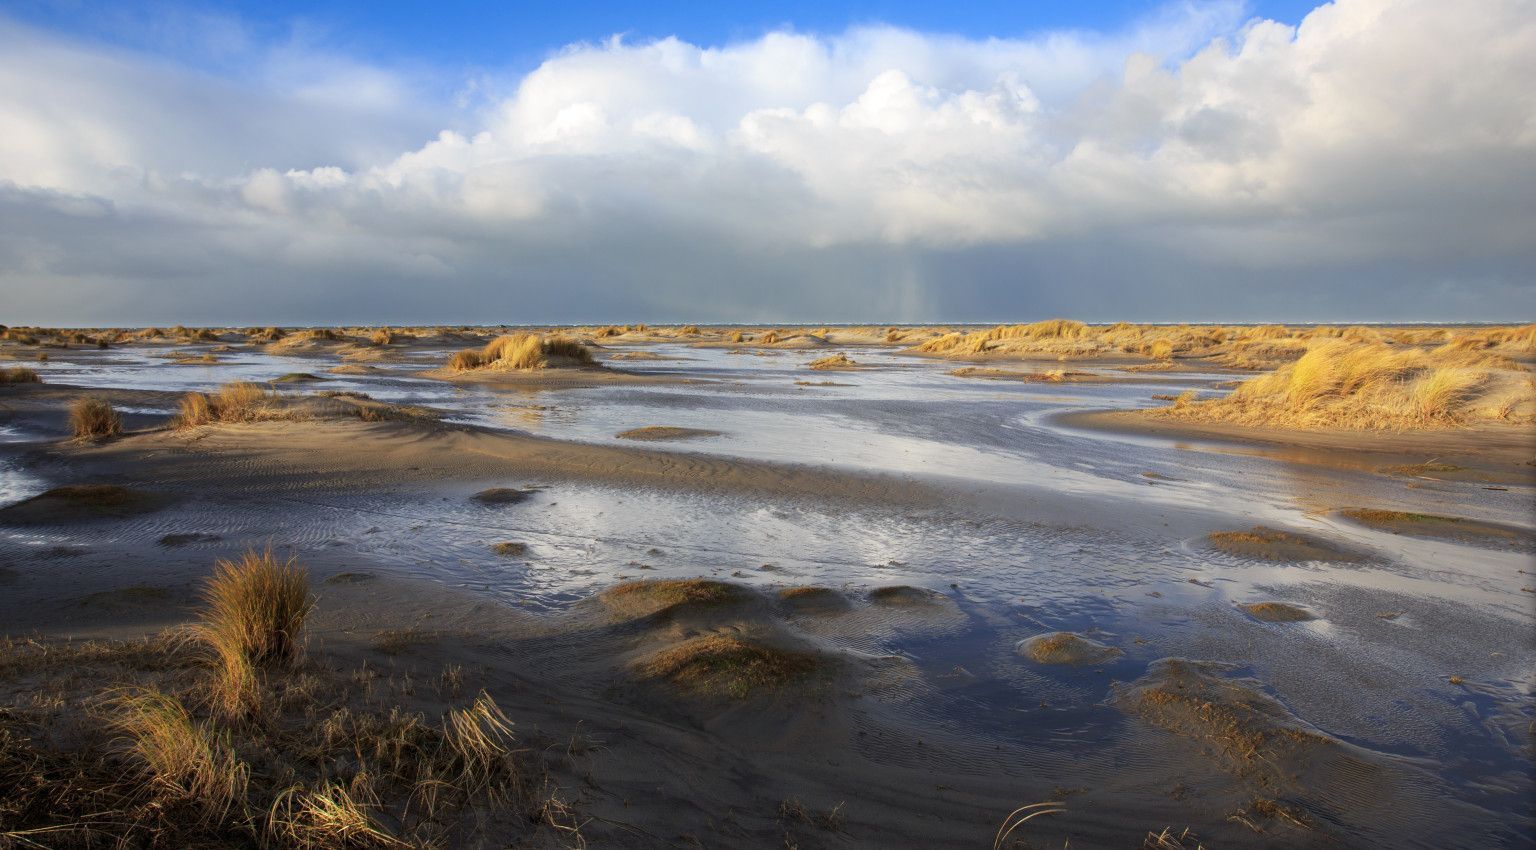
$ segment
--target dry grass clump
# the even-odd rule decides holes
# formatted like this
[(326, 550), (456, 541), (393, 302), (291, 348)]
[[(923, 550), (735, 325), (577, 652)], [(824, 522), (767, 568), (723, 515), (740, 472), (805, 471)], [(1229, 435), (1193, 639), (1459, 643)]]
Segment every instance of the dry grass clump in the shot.
[(97, 440), (118, 436), (122, 431), (122, 419), (108, 400), (97, 397), (89, 396), (75, 400), (70, 409), (70, 423), (74, 438), (82, 440)]
[(187, 393), (180, 402), (180, 412), (173, 421), (176, 428), (186, 428), (215, 423), (247, 422), (275, 418), (279, 415), (279, 395), (251, 382), (232, 382), (221, 386), (213, 395), (196, 392)]
[(525, 555), (527, 551), (527, 544), (522, 542), (510, 541), (505, 542), (500, 542), (492, 545), (491, 549), (494, 554), (505, 557), (521, 557)]
[(302, 655), (302, 629), (315, 602), (309, 593), (307, 571), (293, 558), (280, 563), (269, 550), (259, 553), (251, 549), (237, 561), (219, 560), (203, 591), (207, 607), (189, 633), (212, 654), (214, 674), (209, 693), (217, 710), (226, 717), (241, 717), (253, 712), (259, 691), (258, 669), (291, 669)]
[(370, 341), (373, 346), (386, 346), (392, 344), (395, 340), (395, 335), (393, 331), (387, 327), (375, 330), (370, 336)]
[(35, 370), (23, 367), (0, 368), (0, 385), (10, 384), (41, 383), (41, 379)]
[(241, 762), (231, 747), (228, 734), (220, 734), (208, 723), (196, 723), (179, 700), (152, 688), (128, 690), (114, 697), (108, 704), (109, 724), (122, 738), (128, 753), (139, 765), (148, 781), (197, 806), (207, 821), (222, 819), (245, 794), (249, 780), (249, 768)]
[(815, 655), (742, 640), (734, 636), (716, 634), (696, 637), (656, 653), (637, 665), (636, 671), (642, 679), (664, 681), (694, 696), (744, 699), (759, 691), (777, 689), (805, 678), (825, 665), (824, 660)]
[(1295, 362), (1266, 375), (1244, 382), (1227, 397), (1158, 411), (1165, 415), (1250, 425), (1368, 429), (1430, 428), (1486, 421), (1527, 422), (1536, 418), (1536, 386), (1527, 372), (1508, 360), (1481, 354), (1393, 348), (1383, 344), (1329, 340), (1314, 347)]
[(564, 359), (569, 365), (588, 366), (594, 363), (590, 349), (578, 341), (562, 336), (543, 336), (537, 334), (519, 333), (496, 337), (479, 350), (458, 351), (447, 364), (453, 371), (465, 371), (484, 368), (523, 370), (543, 368), (551, 365), (550, 358)]

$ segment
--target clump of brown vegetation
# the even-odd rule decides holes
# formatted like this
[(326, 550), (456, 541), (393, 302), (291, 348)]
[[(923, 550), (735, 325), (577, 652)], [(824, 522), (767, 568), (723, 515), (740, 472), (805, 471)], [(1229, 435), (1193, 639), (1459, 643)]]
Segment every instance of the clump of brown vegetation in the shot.
[(213, 702), (224, 716), (239, 717), (255, 709), (258, 669), (292, 669), (302, 656), (301, 633), (314, 602), (308, 591), (308, 572), (293, 558), (280, 563), (269, 549), (263, 552), (248, 551), (237, 561), (219, 560), (204, 590), (205, 610), (190, 633), (213, 654), (215, 674), (210, 688)]
[[(434, 719), (400, 707), (410, 688), (366, 670), (351, 676), (295, 660), (301, 636), (278, 627), (283, 617), (256, 612), (283, 610), (297, 615), (306, 604), (285, 563), (260, 567), (282, 579), (274, 584), (215, 576), (210, 586), (229, 584), (239, 601), (230, 627), (230, 611), (209, 610), (198, 627), (219, 628), (221, 645), (242, 645), (247, 659), (269, 658), (255, 685), (258, 709), (231, 718), (204, 697), (224, 672), (199, 643), (168, 636), (126, 641), (72, 643), (0, 638), (0, 680), (9, 686), (43, 687), (57, 698), (0, 710), (0, 847), (164, 847), (399, 848), (455, 845), (461, 828), (491, 829), (510, 843), (582, 843), (579, 822), (554, 789), (541, 744), (518, 736), (512, 722), (486, 692)], [(442, 677), (455, 695), (464, 686), (462, 669)], [(302, 615), (287, 620), (301, 629)]]
[(35, 370), (23, 367), (0, 368), (0, 385), (13, 384), (41, 383), (41, 379)]
[(288, 417), (289, 413), (282, 408), (280, 398), (277, 394), (251, 382), (230, 382), (211, 394), (196, 392), (187, 393), (180, 402), (180, 411), (173, 421), (173, 428), (187, 428), (210, 424), (246, 422)]
[(664, 681), (693, 696), (744, 699), (760, 691), (777, 689), (804, 679), (826, 666), (825, 660), (814, 654), (748, 641), (731, 635), (711, 634), (690, 639), (649, 656), (636, 666), (636, 671), (642, 679)]
[(395, 334), (389, 327), (376, 329), (370, 336), (370, 341), (373, 346), (387, 346), (393, 344), (395, 340)]
[(1511, 361), (1496, 355), (1442, 350), (1398, 349), (1379, 343), (1355, 343), (1336, 339), (1317, 345), (1293, 363), (1243, 383), (1226, 397), (1161, 409), (1159, 414), (1197, 420), (1299, 428), (1399, 429), (1443, 427), (1481, 422), (1536, 422), (1536, 386), (1529, 372)]
[(98, 440), (119, 436), (123, 430), (121, 418), (109, 401), (98, 397), (88, 396), (76, 400), (70, 407), (70, 425), (75, 438), (81, 440)]
[(591, 351), (579, 341), (561, 336), (544, 336), (536, 334), (518, 333), (497, 337), (478, 350), (473, 349), (457, 352), (447, 364), (452, 371), (466, 371), (478, 369), (496, 369), (523, 370), (544, 368), (557, 365), (572, 366), (590, 366), (594, 363)]
[(500, 542), (492, 545), (491, 549), (494, 554), (505, 557), (521, 557), (525, 555), (527, 551), (527, 544), (522, 542), (509, 541), (507, 542)]

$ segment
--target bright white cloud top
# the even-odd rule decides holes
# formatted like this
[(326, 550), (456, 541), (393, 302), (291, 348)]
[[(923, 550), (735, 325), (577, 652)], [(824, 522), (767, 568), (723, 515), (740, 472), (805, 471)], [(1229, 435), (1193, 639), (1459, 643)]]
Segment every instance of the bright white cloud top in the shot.
[(1299, 27), (1243, 18), (1231, 4), (1182, 8), (1127, 32), (979, 41), (880, 27), (824, 36), (780, 32), (722, 47), (620, 41), (566, 47), (520, 81), (474, 80), (451, 109), (419, 95), (410, 77), (325, 56), (269, 51), (254, 72), (233, 80), (0, 24), (0, 288), (10, 309), (39, 321), (81, 320), (507, 320), (806, 318), (886, 320), (1031, 316), (1063, 311), (1093, 318), (1516, 318), (1536, 311), (1536, 7), (1527, 0), (1341, 0), (1313, 11)]

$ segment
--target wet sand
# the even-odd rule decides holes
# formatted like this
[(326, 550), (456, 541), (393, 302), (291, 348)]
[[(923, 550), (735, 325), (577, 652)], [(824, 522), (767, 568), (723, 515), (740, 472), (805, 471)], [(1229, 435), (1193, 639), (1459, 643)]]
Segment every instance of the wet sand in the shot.
[[(618, 433), (588, 388), (542, 386), (546, 422), (571, 405), (582, 442), (458, 420), (454, 405), (495, 403), (495, 396), (425, 397), (446, 419), (367, 422), (341, 416), (163, 430), (178, 393), (153, 389), (93, 389), (129, 411), (127, 437), (96, 445), (61, 441), (64, 405), (85, 390), (52, 384), (6, 389), (0, 460), (17, 496), (0, 511), (0, 613), (8, 632), (52, 640), (143, 635), (188, 621), (212, 559), (270, 543), (310, 565), (319, 602), (312, 652), (336, 672), (372, 667), (392, 681), (436, 682), (456, 666), (469, 693), (484, 687), (517, 723), (550, 742), (588, 741), (554, 768), (593, 846), (984, 846), (1005, 814), (1022, 804), (1058, 800), (1066, 812), (1037, 819), (1021, 835), (1034, 846), (1126, 847), (1167, 826), (1192, 828), (1207, 847), (1519, 845), (1529, 839), (1529, 610), (1517, 554), (1336, 522), (1334, 510), (1401, 502), (1516, 529), (1528, 477), (1499, 492), (1455, 480), (1405, 490), (1415, 479), (1385, 469), (1442, 457), (1492, 475), (1516, 462), (1528, 443), (1505, 433), (1462, 435), (1462, 454), (1407, 436), (1352, 464), (1364, 445), (1301, 442), (1279, 458), (1176, 449), (1174, 434), (1161, 448), (1130, 452), (1009, 418), (997, 420), (1040, 442), (1043, 461), (1015, 446), (975, 441), (964, 454), (939, 454), (939, 468), (857, 465), (804, 451), (804, 463), (737, 455), (709, 444), (643, 447), (585, 438)], [(615, 386), (617, 417), (645, 423), (629, 404), (659, 405), (749, 439), (759, 404), (805, 432), (873, 421), (895, 430), (889, 449), (928, 450), (924, 405), (902, 401), (903, 381), (924, 380), (955, 394), (933, 404), (1006, 417), (1039, 386), (1001, 387), (925, 371), (887, 369), (873, 352), (845, 394), (787, 404), (798, 362), (733, 374), (713, 360), (678, 364), (654, 386)], [(1258, 526), (1294, 536), (1213, 552), (1208, 535)], [(1273, 502), (1233, 495), (1261, 469)], [(436, 711), (453, 699), (419, 686), (412, 704)], [(28, 683), (0, 676), (0, 692), (17, 701)], [(361, 375), (363, 390), (387, 395), (388, 378)], [(124, 488), (55, 493), (68, 485)], [(831, 406), (826, 425), (804, 413)], [(1032, 481), (1010, 470), (1051, 469)]]

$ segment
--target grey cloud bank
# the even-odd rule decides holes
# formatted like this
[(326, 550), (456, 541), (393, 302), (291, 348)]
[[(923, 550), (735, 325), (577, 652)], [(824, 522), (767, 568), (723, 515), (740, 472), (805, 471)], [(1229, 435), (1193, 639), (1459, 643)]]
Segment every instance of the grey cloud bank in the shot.
[(714, 49), (673, 41), (570, 46), (517, 82), (507, 97), (459, 110), (410, 97), (411, 84), (336, 61), (303, 63), (331, 74), (275, 86), (213, 77), (143, 56), (105, 51), (0, 20), (0, 184), (0, 322), (45, 324), (420, 322), (1005, 320), (1061, 315), (1103, 320), (1531, 320), (1536, 314), (1536, 3), (1513, 0), (1460, 4), (1406, 0), (1342, 0), (1315, 10), (1298, 28), (1241, 19), (1233, 5), (1200, 6), (1118, 35), (975, 41), (876, 27), (828, 37), (782, 33)]

